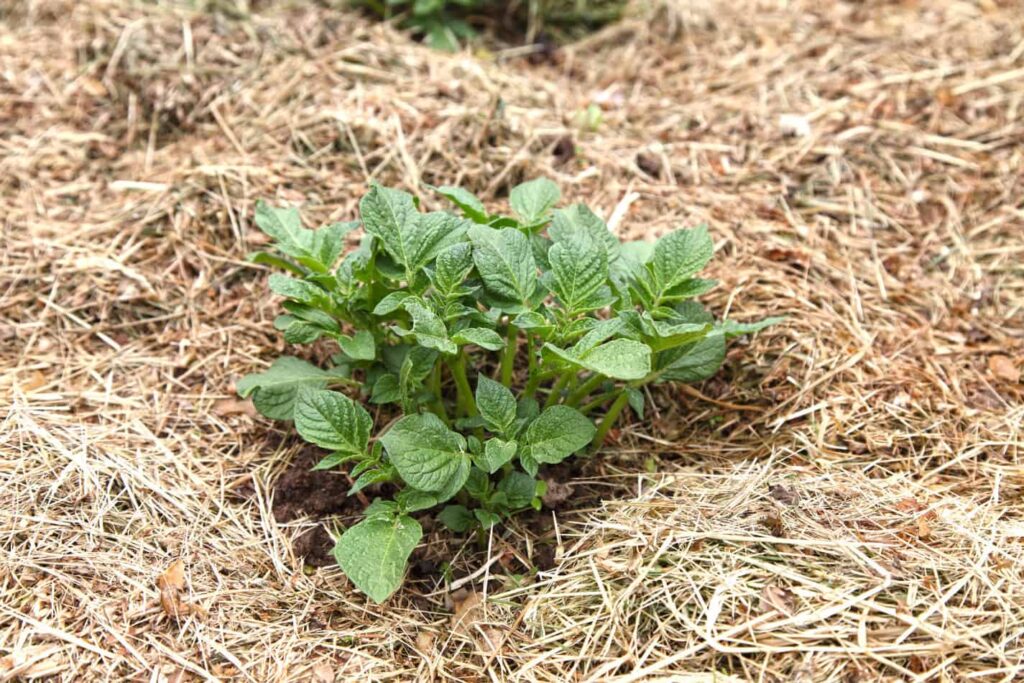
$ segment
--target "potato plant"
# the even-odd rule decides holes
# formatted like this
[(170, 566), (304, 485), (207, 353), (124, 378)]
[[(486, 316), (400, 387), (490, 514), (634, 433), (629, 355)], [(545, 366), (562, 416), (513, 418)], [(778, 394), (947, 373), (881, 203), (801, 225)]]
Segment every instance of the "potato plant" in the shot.
[[(284, 298), (284, 312), (274, 323), (292, 345), (328, 340), (338, 349), (325, 368), (290, 355), (277, 359), (266, 371), (244, 377), (236, 387), (266, 417), (293, 421), (300, 437), (328, 451), (316, 468), (346, 467), (355, 493), (364, 489), (397, 491), (390, 499), (378, 498), (366, 509), (365, 519), (342, 533), (333, 552), (346, 576), (374, 601), (382, 602), (400, 586), (408, 558), (422, 537), (421, 526), (412, 515), (441, 506), (437, 518), (455, 533), (487, 529), (520, 510), (540, 508), (545, 486), (537, 472), (588, 448), (597, 449), (627, 406), (640, 418), (644, 414), (645, 386), (665, 382), (695, 382), (712, 376), (723, 362), (728, 338), (760, 330), (775, 319), (754, 323), (716, 322), (694, 299), (716, 283), (697, 276), (712, 256), (713, 246), (706, 227), (676, 230), (653, 242), (620, 242), (597, 215), (581, 204), (555, 209), (561, 195), (555, 183), (540, 178), (515, 187), (509, 195), (513, 216), (491, 214), (473, 194), (456, 187), (433, 188), (462, 212), (421, 212), (417, 197), (375, 184), (360, 202), (358, 222), (332, 224), (315, 231), (303, 227), (298, 211), (257, 204), (256, 224), (275, 241), (275, 252), (254, 254), (251, 260), (286, 271), (269, 277), (270, 289)], [(345, 235), (361, 226), (364, 232), (358, 247), (342, 257)], [(377, 410), (377, 425), (365, 405), (394, 408)]]

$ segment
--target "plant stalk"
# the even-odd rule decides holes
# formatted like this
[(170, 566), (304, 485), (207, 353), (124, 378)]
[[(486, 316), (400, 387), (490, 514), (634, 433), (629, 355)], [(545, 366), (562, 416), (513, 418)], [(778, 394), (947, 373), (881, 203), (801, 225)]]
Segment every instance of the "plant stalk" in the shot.
[(506, 344), (501, 362), (501, 383), (506, 387), (510, 387), (512, 377), (514, 361), (517, 350), (518, 342), (518, 328), (509, 322)]
[(446, 425), (450, 425), (449, 417), (442, 397), (441, 388), (441, 375), (442, 365), (439, 363), (435, 365), (430, 378), (430, 390), (433, 396), (432, 405), (432, 410)]
[(566, 401), (566, 405), (575, 407), (585, 398), (602, 384), (606, 378), (602, 375), (596, 373), (587, 380), (577, 389), (570, 394)]
[(477, 410), (473, 393), (468, 381), (466, 370), (466, 361), (464, 352), (461, 350), (453, 361), (448, 361), (449, 368), (451, 372), (456, 385), (458, 410), (464, 417), (472, 417), (477, 414)]
[(563, 389), (573, 373), (570, 371), (562, 374), (552, 387), (543, 408), (551, 407), (557, 403)]
[(615, 423), (628, 402), (628, 394), (623, 388), (620, 394), (599, 424), (594, 438), (591, 445), (591, 450), (595, 451), (603, 445), (606, 436), (608, 432)]

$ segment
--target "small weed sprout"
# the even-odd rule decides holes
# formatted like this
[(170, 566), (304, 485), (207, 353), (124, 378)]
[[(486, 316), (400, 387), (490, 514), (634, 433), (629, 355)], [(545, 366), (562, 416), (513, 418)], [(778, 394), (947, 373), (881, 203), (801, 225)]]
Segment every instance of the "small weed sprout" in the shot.
[[(514, 216), (491, 215), (479, 199), (460, 187), (433, 188), (461, 209), (461, 217), (448, 212), (420, 212), (418, 200), (404, 192), (376, 185), (360, 200), (360, 221), (306, 230), (296, 210), (257, 204), (256, 224), (274, 240), (276, 251), (253, 254), (250, 260), (286, 271), (269, 277), (270, 289), (284, 298), (284, 312), (274, 323), (291, 344), (308, 344), (323, 338), (336, 342), (337, 352), (326, 369), (292, 356), (278, 358), (266, 372), (245, 376), (236, 387), (264, 416), (293, 421), (299, 436), (329, 452), (316, 468), (346, 467), (354, 482), (350, 493), (387, 482), (399, 490), (392, 500), (377, 498), (366, 510), (364, 520), (346, 530), (335, 545), (336, 560), (354, 584), (376, 602), (383, 602), (401, 585), (408, 558), (423, 536), (420, 525), (411, 514), (442, 506), (437, 518), (455, 533), (488, 528), (520, 510), (540, 508), (545, 486), (537, 470), (590, 448), (597, 449), (626, 406), (643, 417), (645, 385), (664, 382), (696, 382), (712, 376), (724, 361), (727, 339), (772, 325), (777, 318), (754, 323), (716, 322), (694, 299), (717, 283), (696, 277), (712, 257), (713, 245), (706, 227), (673, 231), (654, 242), (620, 242), (597, 215), (582, 204), (556, 209), (561, 194), (553, 182), (540, 178), (514, 187), (509, 198)], [(363, 404), (396, 406), (401, 415), (376, 435), (372, 417)], [(344, 236), (361, 225), (365, 233), (358, 248), (342, 257)]]

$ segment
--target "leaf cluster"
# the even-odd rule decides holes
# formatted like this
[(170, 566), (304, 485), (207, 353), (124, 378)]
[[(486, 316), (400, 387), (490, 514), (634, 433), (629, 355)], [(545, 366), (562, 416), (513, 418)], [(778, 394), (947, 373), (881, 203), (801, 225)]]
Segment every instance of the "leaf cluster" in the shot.
[[(392, 500), (375, 499), (364, 520), (343, 532), (334, 551), (342, 570), (370, 597), (380, 603), (399, 587), (407, 560), (423, 533), (413, 514), (440, 506), (439, 520), (456, 532), (487, 529), (520, 510), (540, 508), (545, 486), (538, 469), (600, 444), (627, 405), (642, 418), (645, 386), (659, 382), (697, 382), (714, 374), (724, 360), (727, 339), (772, 325), (775, 318), (751, 324), (716, 322), (694, 299), (716, 283), (697, 276), (713, 255), (713, 245), (706, 227), (673, 231), (654, 242), (620, 242), (597, 215), (581, 203), (557, 209), (561, 194), (553, 182), (540, 178), (515, 187), (510, 194), (511, 215), (491, 214), (477, 197), (458, 187), (431, 188), (456, 206), (461, 214), (422, 211), (416, 196), (375, 184), (359, 203), (360, 221), (306, 230), (296, 209), (257, 204), (256, 224), (274, 240), (275, 251), (256, 253), (250, 259), (286, 271), (269, 277), (271, 290), (284, 298), (284, 312), (274, 323), (291, 344), (329, 340), (336, 349), (326, 369), (291, 355), (277, 359), (265, 372), (245, 376), (236, 386), (266, 417), (293, 421), (300, 437), (329, 451), (317, 468), (346, 467), (354, 493), (372, 486), (397, 491)], [(358, 247), (343, 256), (344, 237), (359, 226), (364, 230)], [(374, 421), (365, 406), (386, 407), (398, 419)]]

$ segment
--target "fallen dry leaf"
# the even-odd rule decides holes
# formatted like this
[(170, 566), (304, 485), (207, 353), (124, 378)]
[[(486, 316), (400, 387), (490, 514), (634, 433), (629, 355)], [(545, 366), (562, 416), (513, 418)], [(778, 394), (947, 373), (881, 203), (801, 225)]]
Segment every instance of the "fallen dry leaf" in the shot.
[(258, 414), (251, 400), (243, 400), (236, 398), (227, 398), (216, 401), (212, 408), (212, 413), (220, 417), (244, 414), (256, 418)]
[(0, 657), (0, 677), (4, 680), (27, 680), (53, 676), (68, 667), (68, 662), (62, 659), (60, 647), (52, 645), (32, 645), (14, 649), (10, 654)]
[(787, 617), (793, 615), (795, 601), (792, 592), (784, 588), (776, 586), (768, 585), (762, 590), (759, 607), (760, 611), (764, 613), (775, 611)]
[(312, 669), (312, 674), (311, 683), (334, 683), (336, 678), (334, 668), (329, 662), (321, 662), (314, 665)]
[(481, 595), (473, 591), (462, 589), (450, 595), (454, 605), (454, 610), (451, 621), (452, 632), (472, 639), (481, 651), (488, 653), (495, 652), (500, 645), (502, 638), (501, 631), (491, 625), (485, 625), (484, 603)]
[(1005, 355), (993, 355), (988, 358), (988, 367), (991, 374), (998, 379), (1017, 384), (1020, 380), (1020, 371), (1011, 358)]
[(545, 478), (547, 489), (542, 498), (543, 503), (545, 507), (550, 509), (555, 508), (570, 498), (574, 492), (574, 488), (572, 485), (560, 482), (549, 478)]
[(156, 580), (156, 584), (160, 591), (160, 604), (166, 614), (176, 619), (192, 615), (199, 617), (205, 616), (205, 611), (199, 605), (183, 601), (180, 594), (185, 589), (184, 562), (179, 558), (169, 566)]
[(436, 636), (432, 631), (424, 630), (418, 633), (416, 640), (416, 648), (421, 654), (428, 655), (433, 652), (433, 647), (436, 637)]

